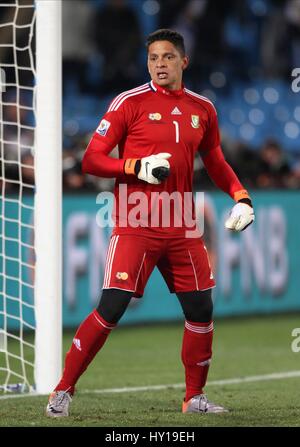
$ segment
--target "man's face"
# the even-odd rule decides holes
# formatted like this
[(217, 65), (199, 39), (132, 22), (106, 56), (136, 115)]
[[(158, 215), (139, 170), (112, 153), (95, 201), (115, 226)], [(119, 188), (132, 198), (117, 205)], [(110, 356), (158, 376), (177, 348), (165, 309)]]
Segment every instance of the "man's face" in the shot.
[(160, 86), (172, 90), (177, 90), (181, 88), (183, 70), (188, 66), (188, 60), (187, 56), (182, 56), (175, 46), (170, 41), (157, 41), (150, 44), (148, 51), (148, 69), (152, 80)]

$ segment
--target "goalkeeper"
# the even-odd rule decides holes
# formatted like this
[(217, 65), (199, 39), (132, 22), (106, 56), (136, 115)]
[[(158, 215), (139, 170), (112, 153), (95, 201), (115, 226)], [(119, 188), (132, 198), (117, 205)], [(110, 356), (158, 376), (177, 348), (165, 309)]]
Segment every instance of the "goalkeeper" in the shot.
[[(201, 237), (189, 237), (191, 229), (182, 215), (178, 226), (178, 215), (181, 207), (171, 206), (168, 226), (164, 225), (165, 208), (159, 194), (175, 194), (182, 198), (187, 193), (192, 193), (193, 165), (196, 152), (200, 153), (207, 172), (218, 187), (231, 196), (235, 204), (225, 225), (229, 230), (242, 231), (254, 221), (254, 214), (251, 201), (248, 193), (224, 158), (221, 148), (216, 110), (208, 99), (189, 90), (182, 83), (183, 72), (189, 66), (182, 36), (171, 30), (158, 30), (147, 37), (148, 66), (151, 82), (120, 94), (113, 100), (95, 132), (85, 152), (82, 164), (84, 172), (95, 176), (116, 178), (114, 217), (115, 225), (108, 249), (102, 294), (98, 306), (82, 323), (75, 334), (72, 345), (66, 356), (63, 375), (49, 399), (46, 414), (51, 417), (69, 416), (69, 406), (78, 380), (100, 349), (124, 313), (132, 297), (142, 297), (144, 288), (153, 269), (157, 266), (165, 280), (171, 293), (175, 293), (180, 303), (185, 318), (181, 357), (185, 370), (186, 391), (182, 404), (182, 413), (214, 413), (227, 411), (224, 407), (208, 400), (204, 390), (212, 355), (213, 325), (213, 313), (212, 290), (215, 284), (206, 249)], [(126, 185), (128, 196), (146, 198), (139, 217), (134, 212), (133, 200), (120, 204), (121, 188)], [(119, 149), (119, 159), (112, 158), (109, 154), (117, 144)], [(160, 218), (151, 226), (153, 212), (160, 212)], [(194, 205), (191, 204), (189, 212), (194, 216)], [(154, 193), (157, 201), (151, 201)]]

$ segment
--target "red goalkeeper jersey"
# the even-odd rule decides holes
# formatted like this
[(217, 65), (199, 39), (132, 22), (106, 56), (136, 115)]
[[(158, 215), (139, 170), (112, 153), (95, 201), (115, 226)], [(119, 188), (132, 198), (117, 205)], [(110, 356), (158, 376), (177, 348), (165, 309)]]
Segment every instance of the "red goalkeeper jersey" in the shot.
[[(115, 192), (115, 203), (113, 216), (115, 223), (114, 234), (136, 234), (160, 237), (172, 237), (183, 236), (187, 229), (191, 231), (194, 214), (194, 202), (189, 200), (192, 194), (194, 156), (198, 150), (202, 156), (218, 148), (220, 144), (220, 139), (216, 111), (213, 105), (208, 99), (185, 88), (177, 91), (167, 90), (151, 82), (119, 95), (113, 100), (95, 132), (87, 150), (93, 157), (95, 168), (87, 172), (104, 177), (116, 177)], [(170, 153), (170, 176), (159, 185), (153, 185), (140, 180), (135, 175), (125, 175), (123, 169), (125, 159), (132, 158), (137, 159), (162, 152)], [(117, 144), (119, 151), (119, 161), (107, 156)]]

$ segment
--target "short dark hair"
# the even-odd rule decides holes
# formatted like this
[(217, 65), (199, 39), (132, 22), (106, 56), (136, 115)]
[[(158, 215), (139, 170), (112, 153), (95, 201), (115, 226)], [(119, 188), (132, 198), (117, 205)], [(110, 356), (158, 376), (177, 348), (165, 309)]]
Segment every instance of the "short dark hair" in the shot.
[(183, 56), (187, 53), (185, 53), (185, 48), (184, 39), (182, 35), (175, 31), (170, 29), (158, 29), (152, 33), (147, 37), (146, 44), (147, 52), (149, 49), (149, 47), (153, 42), (165, 40), (170, 42), (175, 46), (182, 56)]

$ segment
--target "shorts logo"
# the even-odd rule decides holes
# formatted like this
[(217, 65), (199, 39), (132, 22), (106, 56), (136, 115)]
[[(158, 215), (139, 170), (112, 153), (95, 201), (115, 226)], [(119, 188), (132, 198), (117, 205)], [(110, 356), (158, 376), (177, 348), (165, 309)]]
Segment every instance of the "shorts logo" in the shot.
[(111, 124), (110, 122), (104, 119), (102, 119), (97, 129), (96, 128), (96, 132), (102, 136), (105, 136)]
[(124, 280), (124, 281), (128, 279), (128, 273), (126, 272), (117, 272), (116, 277), (118, 279)]
[(199, 120), (199, 116), (197, 115), (191, 115), (191, 126), (196, 129), (200, 127)]
[(153, 121), (157, 120), (157, 121), (161, 120), (162, 117), (160, 113), (150, 113), (149, 115), (149, 119), (151, 120), (155, 120)]

